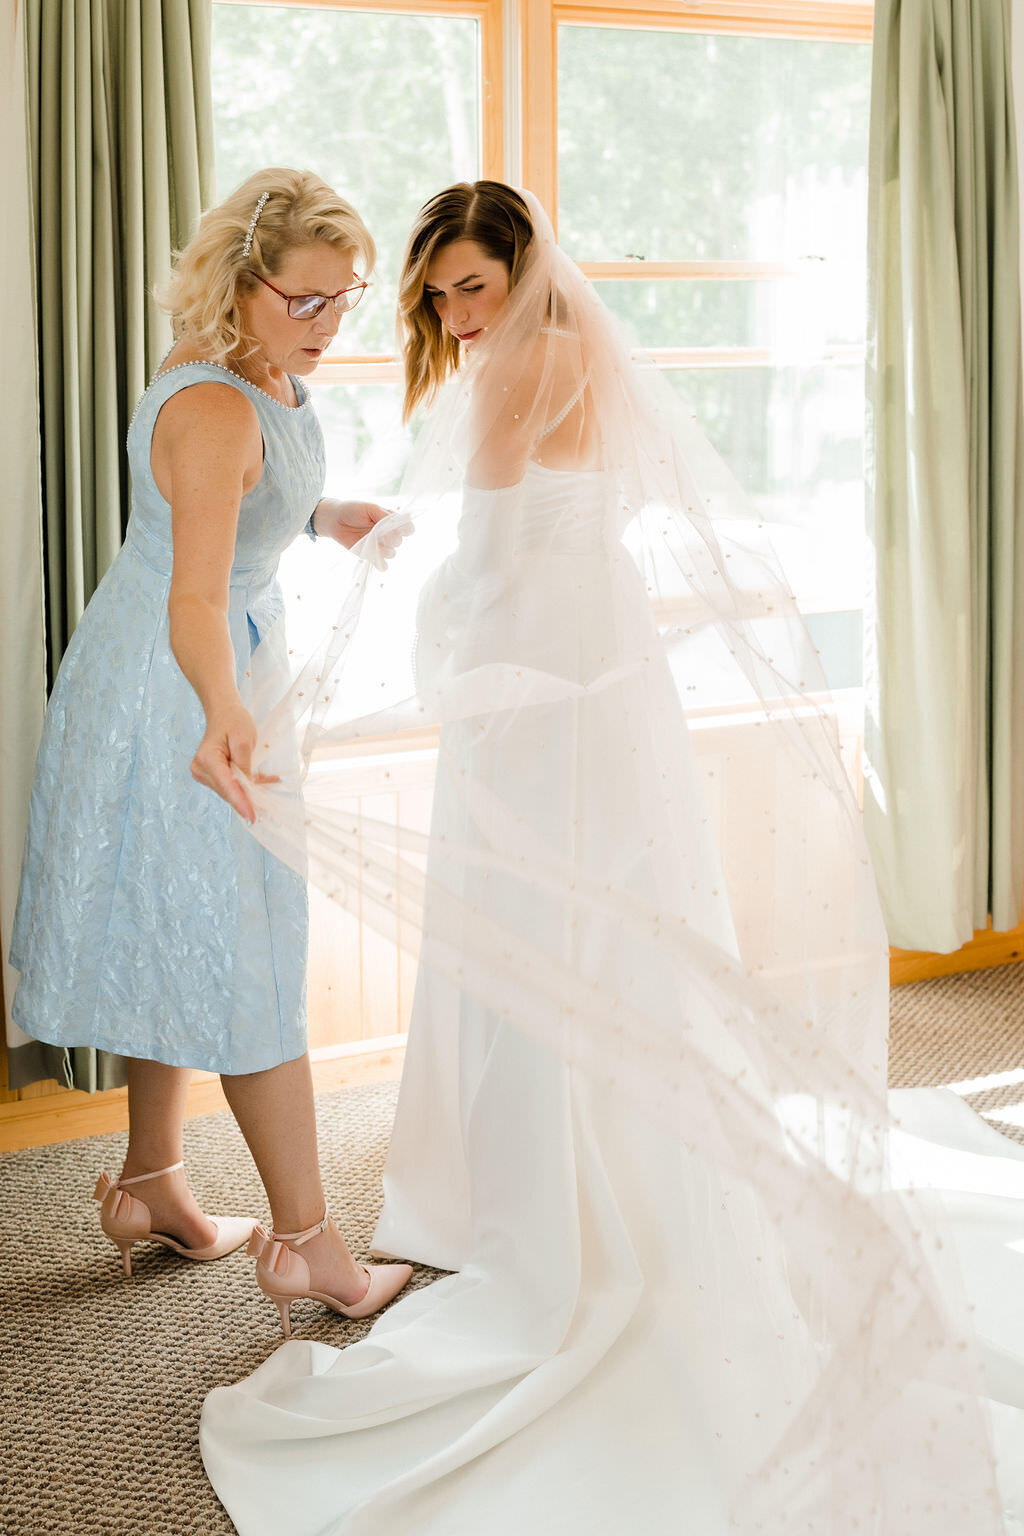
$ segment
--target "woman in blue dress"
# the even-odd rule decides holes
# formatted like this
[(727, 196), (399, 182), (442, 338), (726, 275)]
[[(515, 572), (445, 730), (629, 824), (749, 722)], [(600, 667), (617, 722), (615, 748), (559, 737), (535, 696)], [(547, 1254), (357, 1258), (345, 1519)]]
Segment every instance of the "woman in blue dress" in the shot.
[(182, 1163), (182, 1127), (191, 1069), (216, 1070), (261, 1174), (278, 1235), (302, 1247), (310, 1293), (351, 1316), (372, 1313), (405, 1285), (408, 1265), (357, 1266), (327, 1211), (320, 1178), (305, 1019), (306, 899), (304, 883), (249, 836), (253, 808), (236, 772), (249, 773), (256, 726), (239, 693), (250, 656), (281, 607), (275, 572), (281, 551), (304, 530), (352, 548), (385, 514), (379, 506), (323, 499), (324, 445), (303, 377), (311, 374), (346, 312), (360, 299), (375, 254), (372, 239), (356, 211), (313, 174), (272, 168), (258, 173), (203, 218), (195, 237), (178, 258), (164, 298), (178, 339), (138, 405), (127, 440), (134, 495), (126, 540), (76, 630), (53, 690), (37, 764), (11, 958), (20, 975), (13, 1016), (30, 1036), (58, 1046), (91, 1046), (127, 1057), (130, 1142), (120, 1179), (100, 1175), (101, 1221), (130, 1274), (132, 1244), (153, 1239), (192, 1259), (217, 1259), (250, 1239), (252, 1220), (206, 1216), (190, 1192)]

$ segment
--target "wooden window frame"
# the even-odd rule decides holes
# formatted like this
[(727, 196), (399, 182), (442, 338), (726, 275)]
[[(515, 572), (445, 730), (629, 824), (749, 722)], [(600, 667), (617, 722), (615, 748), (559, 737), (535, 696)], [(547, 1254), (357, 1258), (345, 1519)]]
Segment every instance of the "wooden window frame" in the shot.
[(503, 142), (504, 138), (502, 0), (215, 0), (215, 4), (241, 4), (283, 8), (348, 11), (376, 14), (423, 15), (477, 19), (480, 25), (481, 107), (480, 162), (483, 176), (500, 178), (504, 161)]
[[(523, 0), (522, 72), (523, 122), (529, 124), (523, 148), (523, 178), (546, 208), (557, 233), (557, 43), (559, 26), (570, 25), (862, 42), (871, 42), (874, 4), (853, 0), (709, 0), (709, 4), (694, 4), (687, 0), (599, 0)], [(582, 268), (589, 277), (650, 277), (654, 267), (685, 268), (655, 275), (716, 278), (762, 275), (737, 269), (757, 267), (756, 263), (584, 263)], [(640, 272), (625, 271), (634, 265), (641, 268)]]
[[(502, 66), (506, 51), (503, 27), (503, 0), (213, 0), (217, 4), (233, 4), (400, 15), (473, 18), (480, 26), (480, 66), (481, 106), (479, 152), (482, 177), (504, 180), (505, 152), (505, 73)], [(394, 383), (401, 380), (400, 360), (393, 354), (352, 353), (325, 358), (310, 376), (309, 383), (323, 385), (356, 382), (367, 384)]]
[[(694, 4), (689, 0), (613, 0), (523, 0), (523, 120), (531, 126), (523, 147), (524, 180), (546, 208), (557, 234), (558, 198), (557, 149), (558, 99), (558, 34), (560, 26), (570, 25), (866, 43), (872, 38), (873, 4), (857, 0), (709, 0), (708, 4)], [(716, 260), (670, 262), (669, 261), (580, 261), (581, 270), (594, 281), (761, 281), (791, 277), (793, 269), (784, 263)], [(696, 348), (646, 348), (645, 353), (661, 367), (695, 369), (717, 367), (752, 368), (771, 366), (772, 353), (758, 347)], [(823, 361), (857, 361), (864, 357), (864, 348), (828, 348)]]
[[(694, 5), (693, 0), (489, 0), (215, 0), (219, 4), (255, 4), (392, 14), (458, 16), (477, 18), (481, 31), (481, 167), (483, 176), (508, 180), (510, 162), (521, 166), (520, 180), (535, 192), (557, 228), (557, 55), (559, 26), (577, 25), (869, 43), (872, 35), (873, 5), (862, 0), (712, 0)], [(581, 261), (584, 274), (597, 281), (764, 281), (791, 276), (791, 267), (779, 262), (710, 261)], [(400, 383), (399, 359), (390, 354), (340, 354), (324, 359), (310, 378), (315, 385)], [(663, 368), (770, 367), (772, 354), (761, 347), (718, 348), (646, 348), (647, 354)], [(825, 361), (854, 361), (864, 353), (848, 348), (831, 348)], [(516, 124), (517, 143), (509, 143), (509, 123)]]

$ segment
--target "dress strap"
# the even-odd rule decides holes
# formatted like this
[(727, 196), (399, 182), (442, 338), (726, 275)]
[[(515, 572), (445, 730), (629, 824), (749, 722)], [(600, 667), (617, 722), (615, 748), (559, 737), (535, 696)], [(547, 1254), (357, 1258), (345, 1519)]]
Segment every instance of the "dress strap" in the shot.
[(325, 1211), (324, 1216), (320, 1222), (300, 1232), (285, 1234), (273, 1231), (268, 1235), (271, 1241), (282, 1243), (288, 1242), (298, 1247), (325, 1231), (329, 1220), (329, 1207), (325, 1205)]
[(542, 441), (559, 427), (582, 398), (588, 386), (590, 378), (590, 369), (588, 368), (579, 386), (562, 409), (542, 430), (539, 441)]

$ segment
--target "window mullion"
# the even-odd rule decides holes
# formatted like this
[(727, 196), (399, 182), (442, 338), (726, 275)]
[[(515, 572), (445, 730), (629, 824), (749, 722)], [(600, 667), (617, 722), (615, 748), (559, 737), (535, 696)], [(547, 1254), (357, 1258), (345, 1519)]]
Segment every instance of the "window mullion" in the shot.
[(550, 0), (521, 0), (522, 46), (521, 70), (523, 143), (522, 158), (524, 184), (532, 190), (546, 210), (557, 233), (557, 130), (556, 9)]
[(687, 0), (553, 0), (560, 21), (572, 24), (691, 31), (724, 35), (767, 36), (855, 42), (871, 41), (874, 5), (853, 0), (704, 0), (696, 5)]
[(796, 263), (788, 262), (734, 261), (727, 260), (651, 261), (638, 258), (624, 261), (586, 261), (578, 263), (586, 276), (596, 281), (638, 281), (679, 280), (750, 281), (786, 279), (798, 275), (800, 268)]

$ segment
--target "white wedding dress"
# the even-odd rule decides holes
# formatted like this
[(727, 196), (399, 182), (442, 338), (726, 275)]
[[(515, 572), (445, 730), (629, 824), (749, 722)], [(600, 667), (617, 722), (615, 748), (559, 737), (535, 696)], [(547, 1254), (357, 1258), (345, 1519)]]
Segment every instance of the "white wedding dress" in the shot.
[[(212, 1391), (204, 1408), (200, 1444), (210, 1479), (242, 1536), (563, 1536), (615, 1536), (640, 1531), (725, 1536), (739, 1529), (889, 1536), (967, 1536), (976, 1526), (970, 1501), (916, 1508), (903, 1524), (858, 1524), (854, 1472), (836, 1476), (835, 1489), (761, 1524), (734, 1514), (751, 1467), (771, 1458), (820, 1364), (814, 1317), (801, 1308), (800, 1267), (767, 1214), (766, 1195), (670, 1109), (635, 1093), (631, 1073), (595, 1072), (583, 1049), (553, 1050), (562, 998), (542, 1027), (486, 1005), (432, 957), (428, 925), (374, 1250), (457, 1272), (398, 1300), (365, 1338), (341, 1351), (299, 1339), (282, 1345), (248, 1380)], [(516, 850), (534, 867), (569, 854), (575, 868), (669, 911), (690, 936), (690, 974), (651, 957), (611, 915), (579, 921), (554, 885), (545, 894), (465, 857), (432, 877), (468, 910), (488, 913), (549, 963), (688, 1032), (693, 1049), (725, 1079), (743, 1075), (745, 1051), (729, 1031), (729, 1002), (700, 957), (738, 954), (737, 917), (728, 907), (709, 805), (708, 776), (687, 731), (675, 683), (651, 643), (655, 624), (637, 564), (624, 552), (620, 510), (601, 473), (557, 472), (531, 462), (521, 485), (498, 491), (466, 490), (457, 548), (427, 587), (420, 605), (417, 673), (423, 688), (509, 660), (576, 682), (579, 690), (476, 725), (470, 716), (442, 728), (432, 824), (435, 863), (445, 840)], [(894, 1182), (966, 1187), (936, 1200), (960, 1243), (986, 1353), (1007, 1532), (1024, 1530), (1024, 1154), (942, 1093), (899, 1097), (909, 1134), (893, 1143)], [(955, 1464), (956, 1442), (945, 1441), (940, 1454)], [(907, 1456), (892, 1425), (894, 1458)]]

